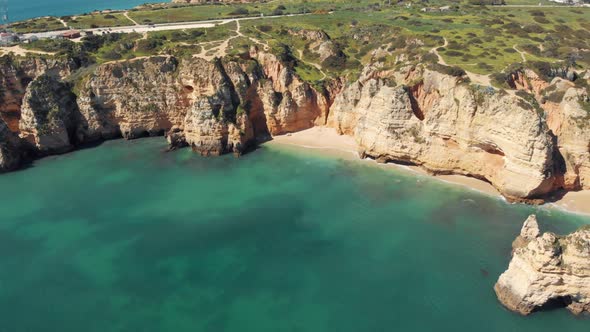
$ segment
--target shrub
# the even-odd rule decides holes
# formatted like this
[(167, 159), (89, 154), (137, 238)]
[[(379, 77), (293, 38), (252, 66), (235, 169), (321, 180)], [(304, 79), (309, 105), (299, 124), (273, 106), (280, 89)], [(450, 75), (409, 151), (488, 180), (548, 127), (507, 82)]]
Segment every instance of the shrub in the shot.
[(233, 11), (228, 14), (228, 15), (235, 16), (248, 15), (249, 13), (249, 12), (246, 8), (240, 7), (238, 8), (237, 8)]
[(438, 57), (433, 53), (429, 52), (422, 56), (422, 62), (429, 63), (437, 63), (438, 61)]
[(544, 97), (544, 100), (547, 101), (555, 103), (559, 103), (562, 101), (565, 94), (565, 91), (556, 91), (552, 93), (551, 93)]
[(462, 77), (466, 75), (466, 71), (461, 68), (457, 66), (448, 66), (436, 63), (430, 66), (430, 70), (431, 69), (444, 74), (455, 77)]
[(459, 57), (464, 55), (464, 53), (457, 51), (450, 50), (445, 53), (448, 56), (455, 57)]
[(163, 42), (159, 40), (151, 38), (147, 38), (149, 39), (142, 39), (138, 41), (137, 40), (137, 45), (136, 47), (137, 51), (146, 53), (150, 53), (162, 45), (163, 45)]
[(328, 57), (322, 62), (323, 66), (330, 70), (338, 71), (341, 70), (345, 69), (346, 65), (346, 57), (338, 55), (332, 55)]
[(544, 24), (550, 24), (551, 22), (551, 21), (544, 17), (540, 16), (535, 16), (534, 19), (537, 23)]
[(272, 31), (272, 26), (268, 25), (262, 25), (258, 27), (259, 30), (263, 32), (267, 33), (271, 31)]
[(523, 30), (527, 32), (528, 33), (543, 33), (545, 30), (540, 26), (536, 24), (528, 24), (523, 27)]
[(113, 49), (108, 51), (103, 54), (103, 58), (107, 59), (108, 60), (118, 60), (122, 58), (122, 56), (120, 53)]
[(511, 88), (509, 83), (511, 78), (509, 74), (502, 72), (498, 73), (492, 73), (490, 76), (492, 84), (497, 87), (502, 88)]

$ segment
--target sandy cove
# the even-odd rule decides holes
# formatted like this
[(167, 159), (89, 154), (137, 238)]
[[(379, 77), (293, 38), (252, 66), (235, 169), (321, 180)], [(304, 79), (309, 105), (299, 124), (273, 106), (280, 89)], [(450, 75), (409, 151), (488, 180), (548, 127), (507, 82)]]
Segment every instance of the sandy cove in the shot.
[[(324, 151), (328, 154), (349, 159), (362, 161), (358, 156), (357, 149), (357, 145), (353, 137), (344, 135), (339, 135), (333, 128), (321, 127), (313, 127), (313, 128), (290, 134), (277, 136), (271, 141), (266, 143), (268, 145), (288, 145)], [(377, 164), (382, 167), (392, 167), (424, 175), (428, 175), (445, 182), (455, 184), (475, 190), (494, 197), (503, 197), (490, 183), (477, 179), (460, 175), (439, 175), (433, 176), (418, 166), (403, 166), (390, 163), (388, 164)], [(569, 192), (555, 202), (546, 204), (548, 206), (566, 210), (570, 212), (590, 215), (590, 190), (575, 192)]]

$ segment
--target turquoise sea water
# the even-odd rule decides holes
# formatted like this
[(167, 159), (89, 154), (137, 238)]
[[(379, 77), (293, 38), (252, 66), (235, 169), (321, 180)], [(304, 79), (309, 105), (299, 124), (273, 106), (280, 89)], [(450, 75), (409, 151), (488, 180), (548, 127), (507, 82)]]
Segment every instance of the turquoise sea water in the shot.
[(53, 16), (60, 16), (77, 14), (89, 12), (96, 10), (113, 9), (129, 9), (144, 3), (149, 3), (170, 2), (166, 0), (102, 0), (98, 1), (78, 0), (30, 0), (26, 1), (12, 0), (8, 0), (9, 20), (11, 22), (23, 20), (31, 18), (50, 15)]
[(588, 331), (590, 319), (574, 317), (564, 310), (539, 313), (525, 318), (508, 312), (497, 303), (492, 286), (509, 261), (511, 243), (528, 213), (537, 211), (543, 229), (566, 233), (590, 220), (556, 211), (511, 204), (451, 185), (362, 162), (322, 156), (307, 150), (274, 146), (262, 148), (239, 159), (230, 156), (203, 159), (187, 149), (166, 153), (163, 138), (130, 141), (109, 141), (97, 147), (38, 161), (29, 169), (0, 176), (0, 331), (89, 331), (171, 331), (260, 331)]

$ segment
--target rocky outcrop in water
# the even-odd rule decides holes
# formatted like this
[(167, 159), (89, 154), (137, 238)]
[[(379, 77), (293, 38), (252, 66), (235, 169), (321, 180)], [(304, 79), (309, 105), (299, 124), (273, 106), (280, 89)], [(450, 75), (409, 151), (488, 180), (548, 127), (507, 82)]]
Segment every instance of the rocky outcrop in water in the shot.
[(590, 228), (586, 226), (573, 233), (566, 236), (559, 236), (549, 232), (541, 234), (535, 217), (531, 216), (525, 223), (520, 235), (513, 243), (513, 256), (508, 268), (499, 278), (494, 288), (500, 302), (509, 309), (524, 315), (540, 310), (561, 307), (565, 307), (574, 313), (590, 312)]

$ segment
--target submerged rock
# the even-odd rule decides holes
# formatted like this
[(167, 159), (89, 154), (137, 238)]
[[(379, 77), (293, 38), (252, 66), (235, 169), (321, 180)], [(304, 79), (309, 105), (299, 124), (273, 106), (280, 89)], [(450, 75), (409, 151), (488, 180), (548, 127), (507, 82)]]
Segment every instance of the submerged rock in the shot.
[(508, 268), (499, 278), (494, 288), (500, 302), (509, 309), (524, 315), (540, 310), (559, 307), (565, 307), (575, 314), (585, 312), (590, 313), (590, 227), (586, 226), (567, 236), (561, 236), (548, 232), (541, 235), (539, 231), (535, 216), (530, 216), (525, 222), (520, 235), (513, 244), (513, 256)]

